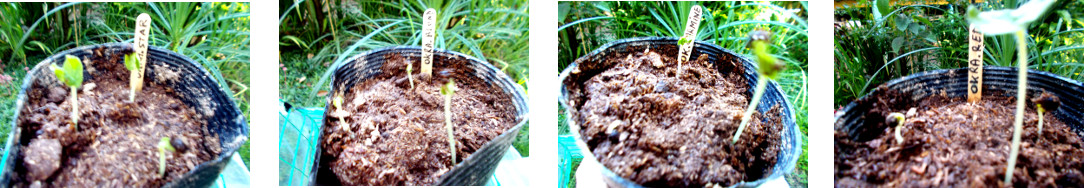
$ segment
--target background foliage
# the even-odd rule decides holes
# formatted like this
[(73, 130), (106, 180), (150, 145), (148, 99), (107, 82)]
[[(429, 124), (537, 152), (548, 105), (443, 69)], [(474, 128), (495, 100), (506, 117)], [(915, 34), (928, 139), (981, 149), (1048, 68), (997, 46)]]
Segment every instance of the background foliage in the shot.
[[(43, 59), (58, 52), (80, 46), (114, 42), (133, 42), (134, 18), (141, 13), (149, 13), (153, 21), (150, 45), (165, 48), (192, 58), (210, 71), (221, 87), (228, 88), (245, 116), (249, 119), (249, 7), (246, 3), (54, 3), (2, 2), (0, 6), (0, 108), (0, 131), (0, 142), (5, 141), (13, 119), (15, 101), (27, 71)], [(247, 166), (249, 159), (249, 144), (247, 142), (239, 151)]]
[[(837, 1), (835, 36), (835, 105), (837, 109), (866, 94), (879, 85), (892, 79), (929, 70), (961, 68), (967, 66), (968, 24), (964, 18), (969, 2), (964, 0), (936, 1), (896, 1), (888, 2), (891, 12), (878, 19), (870, 6), (871, 2), (849, 2)], [(1084, 81), (1080, 74), (1084, 68), (1084, 56), (1079, 49), (1084, 49), (1084, 18), (1084, 1), (1058, 1), (1040, 19), (1028, 27), (1029, 68), (1054, 73), (1075, 80)], [(984, 63), (988, 66), (1015, 66), (1015, 42), (1010, 35), (985, 36)], [(988, 1), (974, 5), (984, 10), (1015, 8), (1026, 1), (1007, 0), (1003, 1)]]
[[(767, 28), (775, 34), (770, 51), (778, 58), (787, 62), (788, 67), (777, 81), (793, 104), (796, 111), (798, 124), (804, 135), (808, 135), (806, 117), (807, 113), (807, 51), (808, 47), (806, 2), (607, 2), (558, 2), (558, 33), (559, 39), (558, 70), (562, 71), (573, 61), (606, 43), (626, 38), (654, 36), (673, 37), (681, 37), (689, 10), (694, 5), (701, 5), (704, 10), (704, 16), (698, 31), (697, 40), (712, 43), (751, 58), (751, 50), (745, 48), (747, 32), (757, 28)], [(795, 173), (787, 177), (792, 186), (806, 187), (807, 152), (803, 143), (803, 152)], [(559, 134), (565, 134), (569, 131), (562, 107), (559, 111)]]
[[(437, 32), (435, 40), (436, 48), (456, 51), (486, 60), (509, 75), (520, 85), (527, 89), (528, 73), (528, 3), (522, 0), (446, 1), (434, 0), (408, 0), (386, 1), (368, 0), (352, 1), (326, 0), (279, 1), (280, 19), (280, 73), (280, 99), (295, 106), (314, 107), (323, 107), (331, 71), (328, 67), (345, 62), (347, 58), (370, 50), (395, 46), (421, 46), (421, 16), (428, 7), (436, 9)], [(528, 128), (523, 128), (513, 145), (522, 155), (528, 156)]]

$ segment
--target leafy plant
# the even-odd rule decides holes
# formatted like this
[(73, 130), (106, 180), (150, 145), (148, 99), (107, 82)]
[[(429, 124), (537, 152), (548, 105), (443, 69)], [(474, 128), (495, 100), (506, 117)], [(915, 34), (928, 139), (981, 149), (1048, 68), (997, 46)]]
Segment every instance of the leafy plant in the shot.
[(753, 50), (755, 60), (758, 64), (758, 73), (759, 77), (751, 101), (742, 116), (742, 120), (735, 134), (732, 138), (731, 144), (736, 143), (751, 117), (756, 110), (756, 108), (765, 91), (769, 79), (777, 79), (785, 67), (785, 64), (777, 59), (768, 52), (767, 47), (771, 40), (772, 35), (771, 32), (764, 30), (758, 30), (749, 33), (749, 45)]
[(57, 79), (70, 88), (70, 103), (72, 107), (71, 112), (71, 116), (73, 129), (78, 129), (78, 124), (79, 116), (77, 94), (77, 89), (82, 86), (83, 78), (83, 66), (81, 60), (74, 56), (66, 55), (63, 68), (56, 66), (56, 64), (51, 64), (50, 68), (53, 70)]
[(164, 174), (166, 169), (166, 152), (176, 152), (176, 150), (172, 145), (170, 137), (164, 137), (160, 139), (160, 142), (158, 142), (157, 146), (159, 153), (160, 158), (159, 163), (159, 169), (158, 173), (160, 177), (166, 175)]
[[(130, 74), (137, 74), (141, 68), (140, 66), (142, 65), (135, 53), (131, 53), (129, 54), (125, 54), (124, 56), (124, 60), (125, 66), (130, 72)], [(134, 99), (137, 92), (135, 86), (133, 85), (134, 86), (130, 86), (130, 90), (129, 101), (135, 102), (134, 101)]]
[(1010, 185), (1019, 149), (1022, 126), (1024, 116), (1026, 92), (1027, 88), (1027, 72), (1028, 68), (1027, 64), (1028, 58), (1026, 41), (1027, 25), (1039, 18), (1050, 6), (1055, 1), (1051, 0), (1032, 0), (1017, 9), (980, 12), (976, 8), (972, 7), (968, 9), (968, 21), (973, 23), (978, 30), (986, 34), (995, 35), (1014, 33), (1016, 37), (1018, 57), (1018, 79), (1014, 128), (1011, 151), (1006, 169), (1006, 174), (1003, 182)]
[(451, 160), (451, 165), (455, 165), (456, 161), (456, 154), (453, 124), (452, 119), (451, 105), (452, 97), (458, 88), (455, 85), (454, 79), (450, 79), (445, 85), (441, 87), (440, 92), (444, 99), (444, 109), (445, 127), (447, 131), (448, 135), (448, 140), (452, 162)]

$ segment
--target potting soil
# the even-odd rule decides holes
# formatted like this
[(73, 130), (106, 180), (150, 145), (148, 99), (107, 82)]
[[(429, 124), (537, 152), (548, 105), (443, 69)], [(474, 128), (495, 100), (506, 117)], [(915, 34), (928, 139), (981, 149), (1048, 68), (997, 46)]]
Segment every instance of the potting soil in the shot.
[(721, 74), (720, 70), (737, 73), (744, 73), (741, 61), (721, 57), (717, 66), (708, 61), (708, 55), (702, 55), (679, 66), (676, 59), (677, 49), (673, 46), (663, 46), (658, 48), (616, 55), (602, 64), (614, 64), (610, 68), (599, 73), (583, 83), (571, 83), (573, 92), (582, 92), (586, 97), (571, 100), (573, 118), (581, 127), (580, 133), (593, 153), (603, 165), (618, 175), (642, 185), (652, 187), (701, 187), (715, 185), (728, 186), (744, 181), (753, 181), (766, 176), (777, 161), (784, 127), (777, 116), (782, 111), (778, 105), (772, 107), (769, 114), (755, 113), (736, 144), (730, 143), (749, 101), (748, 81), (739, 74)]
[[(221, 152), (218, 137), (205, 128), (202, 115), (178, 99), (170, 88), (160, 85), (178, 77), (160, 76), (145, 80), (143, 90), (138, 92), (134, 102), (128, 101), (129, 91), (129, 73), (123, 63), (123, 54), (114, 54), (102, 49), (96, 49), (93, 57), (82, 59), (86, 72), (84, 84), (78, 91), (79, 117), (78, 126), (70, 126), (70, 91), (66, 86), (40, 82), (31, 85), (27, 92), (28, 100), (18, 119), (18, 124), (23, 130), (20, 143), (29, 143), (22, 148), (23, 155), (16, 159), (15, 187), (37, 186), (56, 187), (158, 187), (183, 175), (205, 161), (211, 160)], [(160, 156), (157, 146), (162, 137), (172, 137), (177, 152), (166, 152), (166, 170), (164, 174), (158, 174)], [(57, 82), (50, 70), (39, 76), (47, 76), (43, 82)], [(170, 67), (147, 67), (159, 69), (162, 74), (169, 72)]]
[[(971, 187), (1006, 187), (1002, 184), (1012, 139), (1016, 98), (985, 91), (982, 100), (975, 103), (966, 102), (966, 98), (945, 97), (944, 93), (916, 101), (895, 91), (876, 92), (856, 103), (867, 106), (866, 122), (855, 136), (843, 131), (835, 132), (836, 144), (835, 176), (838, 187), (865, 187), (876, 186), (899, 187), (937, 187), (948, 186)], [(1028, 102), (1021, 137), (1021, 143), (1013, 178), (1013, 186), (1046, 187), (1076, 187), (1084, 184), (1084, 168), (1082, 142), (1078, 133), (1061, 122), (1050, 112), (1045, 113), (1042, 133), (1037, 131), (1038, 116), (1033, 102)], [(885, 116), (893, 112), (905, 114), (905, 120), (901, 132), (904, 142), (897, 143), (894, 132), (896, 124), (884, 123)]]
[[(321, 140), (324, 156), (332, 159), (320, 159), (329, 163), (319, 165), (329, 167), (343, 185), (432, 185), (453, 167), (444, 117), (444, 100), (439, 88), (453, 78), (457, 89), (452, 97), (451, 108), (455, 142), (456, 163), (462, 161), (485, 144), (516, 124), (515, 108), (512, 104), (512, 99), (499, 88), (477, 77), (468, 71), (467, 61), (454, 59), (434, 61), (431, 78), (419, 74), (420, 60), (401, 57), (396, 54), (388, 54), (382, 68), (383, 73), (358, 83), (343, 93), (342, 113), (332, 107), (326, 117)], [(414, 88), (411, 88), (406, 72), (406, 63), (413, 63)]]

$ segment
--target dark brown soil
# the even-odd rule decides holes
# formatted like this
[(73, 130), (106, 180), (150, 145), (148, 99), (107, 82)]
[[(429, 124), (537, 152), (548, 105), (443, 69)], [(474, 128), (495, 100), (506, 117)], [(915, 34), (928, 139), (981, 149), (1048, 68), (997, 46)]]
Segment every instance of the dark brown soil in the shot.
[[(322, 145), (328, 164), (320, 164), (329, 167), (343, 185), (432, 185), (452, 167), (444, 115), (444, 99), (438, 89), (452, 77), (459, 88), (452, 97), (452, 106), (457, 162), (461, 161), (509, 128), (513, 127), (517, 121), (511, 98), (496, 87), (470, 73), (465, 60), (434, 61), (432, 79), (423, 78), (417, 73), (421, 62), (417, 59), (408, 59), (395, 55), (387, 55), (382, 74), (358, 83), (344, 95), (343, 107), (348, 112), (344, 118), (346, 126), (341, 126), (338, 116), (330, 109), (325, 120)], [(406, 63), (414, 63), (415, 88), (411, 89), (405, 72)]]
[[(212, 159), (221, 151), (217, 135), (206, 131), (201, 115), (175, 97), (171, 90), (149, 80), (145, 80), (143, 90), (137, 95), (135, 102), (128, 102), (129, 87), (128, 70), (124, 68), (122, 54), (103, 54), (99, 48), (91, 59), (83, 59), (84, 67), (88, 73), (84, 78), (84, 86), (78, 90), (80, 120), (76, 130), (71, 127), (69, 90), (66, 86), (60, 85), (50, 71), (44, 72), (48, 78), (28, 88), (28, 101), (18, 120), (22, 131), (23, 156), (17, 157), (15, 187), (39, 186), (50, 187), (158, 187), (181, 176), (199, 164)], [(157, 145), (162, 137), (181, 139), (187, 150), (167, 153), (167, 169), (164, 176), (158, 174), (159, 155)]]
[[(899, 187), (939, 187), (948, 186), (971, 187), (1005, 187), (1002, 183), (1011, 145), (1015, 107), (1015, 99), (1004, 95), (989, 94), (977, 103), (968, 103), (965, 98), (949, 98), (939, 95), (918, 101), (911, 101), (910, 96), (904, 96), (893, 90), (876, 94), (857, 103), (868, 105), (867, 123), (858, 135), (850, 136), (846, 132), (837, 130), (835, 134), (836, 142), (835, 179), (838, 187), (867, 187), (876, 186)], [(1084, 163), (1079, 156), (1084, 156), (1080, 135), (1049, 113), (1045, 113), (1043, 133), (1038, 133), (1037, 126), (1038, 117), (1033, 103), (1028, 102), (1021, 138), (1021, 145), (1012, 185), (1019, 187), (1078, 187), (1084, 183)], [(897, 143), (894, 135), (895, 125), (886, 125), (883, 120), (891, 111), (905, 114), (905, 123), (901, 131), (904, 143)]]
[[(638, 50), (629, 54), (619, 54), (603, 63), (614, 65), (580, 84), (565, 82), (573, 87), (572, 91), (585, 97), (571, 97), (573, 120), (581, 124), (581, 133), (593, 153), (603, 165), (617, 174), (642, 185), (654, 187), (703, 187), (707, 185), (729, 186), (740, 182), (757, 180), (769, 173), (777, 160), (783, 128), (779, 118), (772, 118), (768, 124), (760, 123), (766, 116), (758, 112), (753, 117), (736, 144), (729, 143), (740, 123), (742, 114), (748, 105), (748, 83), (739, 73), (743, 72), (740, 61), (724, 60), (717, 66), (709, 63), (707, 54), (683, 65), (679, 76), (675, 48), (663, 46), (654, 51)], [(780, 106), (774, 106), (771, 114), (781, 114)], [(594, 70), (574, 70), (574, 72), (589, 72)], [(723, 75), (719, 70), (733, 73)]]

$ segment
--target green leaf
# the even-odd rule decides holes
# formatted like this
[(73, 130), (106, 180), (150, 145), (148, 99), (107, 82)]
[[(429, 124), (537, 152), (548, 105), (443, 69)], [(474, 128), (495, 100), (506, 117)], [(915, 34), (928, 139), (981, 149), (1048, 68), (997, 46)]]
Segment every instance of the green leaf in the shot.
[(894, 52), (898, 53), (900, 49), (905, 41), (903, 38), (904, 37), (897, 37), (892, 41), (891, 46)]
[(81, 62), (76, 56), (66, 55), (66, 59), (63, 68), (59, 68), (54, 65), (51, 67), (59, 80), (65, 84), (70, 87), (78, 87), (82, 85), (83, 77), (82, 73), (83, 71), (83, 67)]
[(922, 34), (925, 29), (925, 27), (921, 25), (916, 23), (913, 23), (909, 25), (909, 29), (911, 33), (918, 35)]
[(448, 83), (441, 87), (440, 93), (443, 95), (454, 95), (455, 90), (457, 89), (455, 85), (454, 79), (450, 79)]
[(124, 60), (126, 68), (131, 71), (136, 71), (134, 70), (140, 69), (140, 64), (139, 60), (135, 54), (131, 53), (132, 54), (127, 54), (124, 56)]
[(889, 0), (875, 0), (877, 10), (878, 10), (881, 15), (886, 15), (891, 12), (891, 8), (889, 4)]
[(158, 147), (163, 150), (167, 151), (174, 152), (176, 151), (174, 147), (172, 146), (170, 141), (171, 141), (169, 137), (163, 137), (158, 144)]
[(909, 28), (910, 24), (911, 26), (912, 21), (911, 19), (905, 16), (901, 15), (897, 15), (895, 19), (896, 23), (896, 28), (900, 31), (904, 31)]
[(681, 46), (689, 42), (691, 42), (686, 38), (683, 37), (679, 39), (678, 44), (680, 46)]
[(67, 82), (65, 80), (64, 74), (64, 70), (60, 67), (59, 67), (55, 64), (51, 64), (50, 67), (51, 71), (52, 69), (55, 75), (58, 80), (59, 81), (65, 84), (67, 84)]
[(912, 19), (917, 20), (922, 23), (928, 26), (933, 25), (929, 20), (930, 19), (920, 16), (916, 15), (912, 15)]
[(978, 8), (972, 7), (968, 7), (967, 19), (970, 23), (975, 25), (978, 30), (988, 35), (996, 35), (1012, 33), (1026, 29), (1027, 25), (1036, 20), (1054, 3), (1054, 0), (1032, 0), (1015, 9), (1009, 9), (979, 12)]

